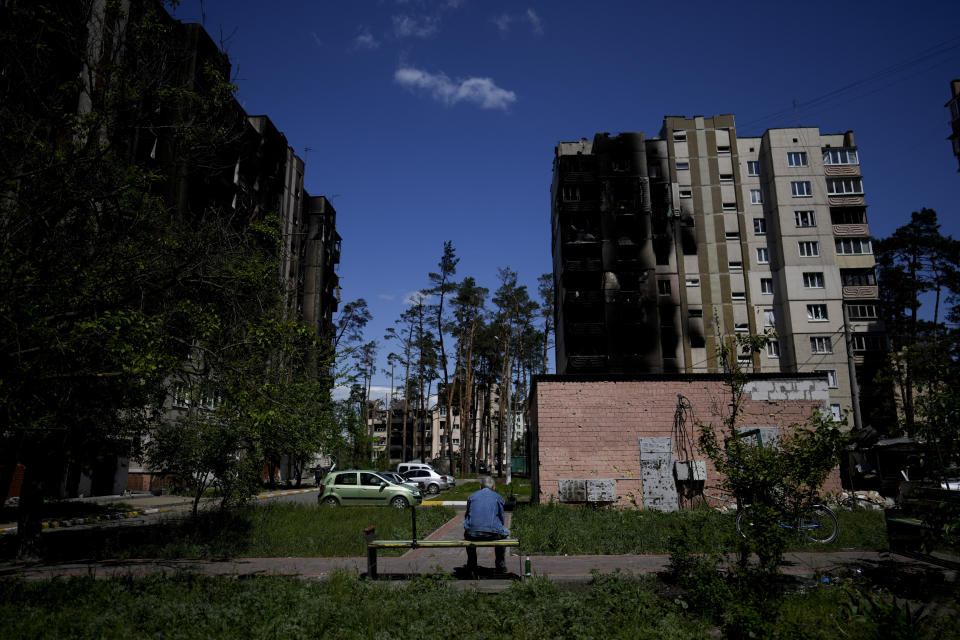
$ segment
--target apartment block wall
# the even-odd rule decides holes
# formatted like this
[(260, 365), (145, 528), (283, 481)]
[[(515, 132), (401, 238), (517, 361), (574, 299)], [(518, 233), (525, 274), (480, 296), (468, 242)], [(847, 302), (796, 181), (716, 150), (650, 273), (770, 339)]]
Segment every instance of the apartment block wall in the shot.
[[(829, 380), (834, 414), (852, 416), (855, 385), (869, 383), (885, 346), (884, 328), (878, 319), (878, 297), (859, 159), (853, 133), (825, 134), (815, 127), (771, 129), (756, 137), (738, 137), (732, 114), (709, 117), (666, 116), (656, 138), (644, 140), (645, 164), (612, 154), (608, 161), (599, 150), (638, 134), (597, 134), (593, 141), (561, 143), (555, 148), (554, 177), (551, 189), (558, 373), (716, 373), (723, 369), (716, 355), (719, 341), (728, 341), (737, 335), (776, 332), (776, 339), (763, 354), (739, 355), (740, 365), (756, 373), (817, 372)], [(613, 330), (605, 314), (623, 293), (622, 260), (607, 261), (607, 244), (621, 245), (634, 237), (650, 241), (653, 251), (638, 254), (639, 285), (630, 292), (630, 304), (618, 307), (619, 323), (645, 335), (632, 341)], [(647, 209), (619, 207), (616, 178), (636, 174), (646, 191)]]
[[(616, 506), (640, 507), (645, 504), (639, 441), (646, 438), (665, 438), (670, 440), (674, 460), (686, 460), (690, 453), (678, 449), (679, 438), (675, 426), (679, 393), (687, 400), (696, 419), (720, 426), (718, 410), (727, 408), (730, 393), (720, 376), (705, 374), (696, 376), (591, 378), (587, 376), (538, 376), (534, 382), (532, 415), (533, 497), (541, 502), (560, 500), (559, 481), (582, 479), (613, 479), (616, 483)], [(760, 427), (782, 429), (805, 422), (815, 411), (824, 411), (829, 402), (829, 392), (823, 380), (809, 376), (759, 376), (748, 385), (744, 400), (741, 426), (745, 428)], [(707, 459), (705, 493), (710, 499), (719, 495), (717, 472)], [(824, 487), (824, 493), (840, 491), (839, 473), (834, 471)], [(695, 428), (691, 421), (686, 422), (687, 439), (695, 443)], [(702, 453), (693, 450), (694, 459), (704, 460)]]

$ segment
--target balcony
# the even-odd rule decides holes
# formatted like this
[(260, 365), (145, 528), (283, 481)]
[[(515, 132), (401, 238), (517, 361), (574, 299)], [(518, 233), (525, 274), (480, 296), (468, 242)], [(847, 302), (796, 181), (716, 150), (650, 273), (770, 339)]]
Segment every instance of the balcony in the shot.
[(833, 235), (841, 237), (854, 236), (864, 237), (870, 235), (869, 230), (869, 226), (865, 223), (861, 224), (838, 224), (832, 225)]
[(593, 174), (589, 172), (567, 172), (562, 175), (565, 182), (591, 182), (595, 179)]
[(864, 195), (860, 194), (853, 195), (828, 195), (828, 202), (829, 206), (865, 206), (865, 202)]
[(596, 200), (562, 200), (558, 202), (558, 209), (563, 212), (592, 212), (599, 211), (600, 205), (600, 201)]
[(604, 335), (605, 331), (605, 325), (602, 323), (573, 322), (569, 324), (567, 330), (570, 335), (577, 336), (590, 336), (594, 337)]
[(571, 272), (591, 272), (600, 271), (602, 267), (601, 259), (583, 259), (579, 260), (564, 260), (564, 271)]
[(842, 286), (842, 297), (845, 299), (863, 299), (876, 300), (879, 296), (877, 285), (862, 285), (858, 286)]
[(602, 355), (575, 355), (568, 358), (568, 367), (570, 371), (574, 372), (597, 371), (602, 370), (606, 364), (606, 356)]

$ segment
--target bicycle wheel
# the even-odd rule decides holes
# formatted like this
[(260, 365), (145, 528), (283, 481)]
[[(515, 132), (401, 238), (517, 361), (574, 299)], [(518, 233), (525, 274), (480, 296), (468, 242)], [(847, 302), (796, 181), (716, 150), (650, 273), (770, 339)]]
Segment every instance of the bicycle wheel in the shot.
[(743, 538), (748, 539), (754, 537), (755, 529), (755, 525), (750, 508), (745, 506), (737, 515), (736, 522), (736, 530)]
[(836, 539), (839, 531), (838, 521), (834, 513), (827, 507), (820, 505), (816, 505), (802, 512), (799, 523), (799, 529), (808, 540), (819, 543), (829, 543)]

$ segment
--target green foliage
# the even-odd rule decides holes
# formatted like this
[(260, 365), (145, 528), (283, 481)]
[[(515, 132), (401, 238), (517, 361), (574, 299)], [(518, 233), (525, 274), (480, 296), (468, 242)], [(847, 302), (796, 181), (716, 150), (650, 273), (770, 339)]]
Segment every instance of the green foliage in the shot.
[(722, 489), (737, 498), (740, 504), (749, 504), (751, 508), (751, 535), (739, 541), (741, 568), (745, 570), (751, 554), (756, 554), (762, 571), (769, 574), (778, 572), (788, 542), (785, 530), (778, 525), (782, 521), (795, 521), (804, 508), (814, 504), (830, 471), (836, 467), (845, 438), (835, 424), (819, 413), (812, 415), (806, 425), (790, 425), (782, 428), (777, 442), (758, 445), (754, 439), (740, 435), (742, 397), (750, 375), (739, 366), (737, 355), (741, 353), (753, 356), (762, 351), (772, 336), (766, 334), (758, 336), (738, 336), (730, 343), (721, 343), (717, 357), (726, 366), (726, 382), (730, 395), (729, 412), (722, 417), (723, 429), (719, 430), (711, 423), (699, 423), (698, 447), (713, 463), (720, 476)]

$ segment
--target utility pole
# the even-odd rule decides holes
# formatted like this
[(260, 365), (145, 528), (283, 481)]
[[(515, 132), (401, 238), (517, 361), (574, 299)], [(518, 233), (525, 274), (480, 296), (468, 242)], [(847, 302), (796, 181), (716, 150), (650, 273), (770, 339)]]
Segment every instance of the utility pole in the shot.
[(845, 340), (847, 355), (847, 361), (851, 392), (851, 397), (854, 421), (854, 429), (859, 430), (863, 428), (860, 404), (860, 400), (859, 387), (856, 374), (855, 358), (852, 348), (852, 339), (850, 327), (848, 308), (845, 304), (842, 305)]

